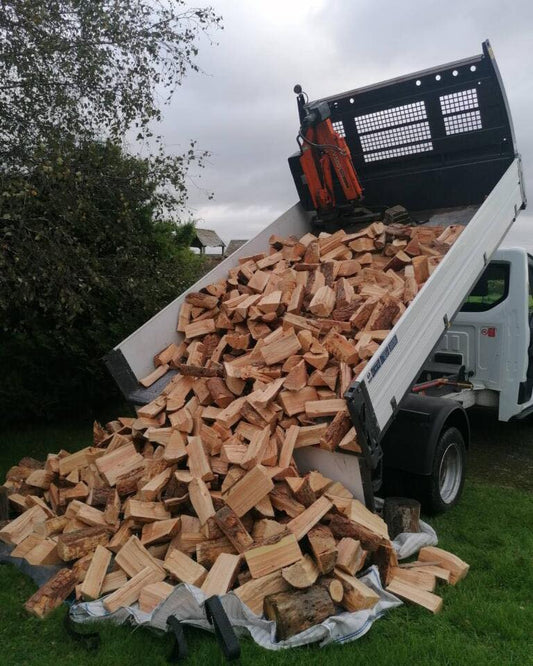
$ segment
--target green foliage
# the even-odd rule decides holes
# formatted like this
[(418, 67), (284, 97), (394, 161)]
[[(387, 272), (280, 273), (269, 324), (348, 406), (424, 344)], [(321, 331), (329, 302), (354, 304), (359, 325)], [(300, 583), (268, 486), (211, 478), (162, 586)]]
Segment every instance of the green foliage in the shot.
[[(186, 176), (191, 165), (201, 165), (205, 153), (198, 154), (194, 141), (183, 155), (168, 155), (159, 136), (154, 136), (154, 127), (161, 117), (161, 110), (189, 71), (196, 71), (199, 37), (220, 26), (220, 19), (211, 8), (188, 8), (182, 0), (100, 0), (91, 3), (74, 0), (2, 0), (0, 14), (0, 239), (0, 362), (3, 372), (0, 394), (2, 405), (0, 420), (30, 416), (53, 417), (61, 412), (93, 409), (108, 401), (114, 389), (100, 361), (101, 356), (197, 278), (202, 261), (188, 250), (193, 224), (178, 226), (167, 220), (179, 217), (187, 202)], [(144, 144), (143, 158), (128, 156), (120, 147), (125, 136)]]
[(71, 0), (2, 0), (0, 15), (0, 37), (2, 44), (0, 59), (0, 150), (4, 165), (26, 168), (33, 159), (37, 147), (58, 138), (72, 141), (103, 136), (120, 139), (128, 129), (134, 129), (140, 140), (150, 135), (150, 124), (161, 119), (161, 102), (168, 101), (188, 71), (197, 71), (198, 38), (212, 28), (220, 27), (220, 19), (211, 8), (188, 8), (182, 0), (100, 0), (91, 3)]
[(67, 411), (97, 408), (110, 399), (113, 389), (100, 360), (107, 351), (171, 300), (199, 276), (203, 260), (188, 249), (194, 230), (193, 223), (177, 226), (170, 222), (154, 218), (159, 180), (148, 161), (126, 155), (112, 142), (88, 142), (77, 146), (61, 145), (52, 152), (40, 153), (40, 162), (25, 174), (1, 175), (0, 284), (0, 362), (3, 372), (0, 394), (4, 419), (29, 414), (48, 418)]

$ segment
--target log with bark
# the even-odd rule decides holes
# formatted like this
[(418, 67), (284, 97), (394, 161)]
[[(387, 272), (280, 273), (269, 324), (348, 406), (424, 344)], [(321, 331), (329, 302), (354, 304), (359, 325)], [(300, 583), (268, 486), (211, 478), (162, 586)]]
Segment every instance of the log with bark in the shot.
[(321, 622), (335, 613), (335, 608), (328, 591), (321, 586), (314, 586), (304, 590), (288, 592), (282, 592), (267, 596), (264, 601), (264, 611), (267, 618), (276, 622), (276, 640), (281, 641), (301, 632), (310, 627)]
[(416, 533), (420, 531), (420, 503), (413, 499), (397, 497), (386, 497), (383, 509), (383, 516), (388, 527), (390, 538), (394, 540), (399, 533), (408, 532)]

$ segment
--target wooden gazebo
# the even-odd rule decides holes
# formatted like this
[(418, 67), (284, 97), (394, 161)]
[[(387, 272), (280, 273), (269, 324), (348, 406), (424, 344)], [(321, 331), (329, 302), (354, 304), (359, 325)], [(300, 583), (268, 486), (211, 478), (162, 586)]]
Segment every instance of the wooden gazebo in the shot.
[(190, 247), (198, 248), (201, 254), (205, 254), (206, 248), (213, 247), (221, 247), (221, 255), (223, 256), (225, 251), (226, 245), (214, 230), (200, 229), (195, 229), (195, 236)]

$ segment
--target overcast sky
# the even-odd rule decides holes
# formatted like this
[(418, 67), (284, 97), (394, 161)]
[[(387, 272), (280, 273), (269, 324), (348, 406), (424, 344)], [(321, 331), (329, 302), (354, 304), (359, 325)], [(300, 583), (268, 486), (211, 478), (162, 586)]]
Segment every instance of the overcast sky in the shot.
[[(298, 122), (293, 85), (300, 82), (312, 100), (481, 53), (481, 42), (489, 37), (501, 72), (512, 113), (519, 150), (523, 156), (527, 189), (533, 198), (533, 124), (532, 120), (533, 22), (533, 0), (438, 0), (217, 0), (210, 3), (223, 18), (224, 30), (213, 33), (217, 46), (202, 40), (198, 63), (206, 74), (190, 74), (166, 111), (162, 132), (169, 150), (186, 150), (189, 138), (197, 139), (199, 147), (212, 153), (206, 169), (190, 185), (190, 201), (200, 227), (215, 229), (226, 242), (233, 238), (250, 238), (298, 200), (286, 158), (295, 151)], [(527, 238), (533, 218), (523, 214), (516, 238)], [(214, 191), (215, 199), (209, 202), (205, 192)]]

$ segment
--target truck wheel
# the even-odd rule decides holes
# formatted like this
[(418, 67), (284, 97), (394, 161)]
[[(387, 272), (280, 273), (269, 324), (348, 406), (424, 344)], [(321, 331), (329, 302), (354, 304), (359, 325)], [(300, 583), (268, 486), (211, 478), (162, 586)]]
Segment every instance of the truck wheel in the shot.
[(435, 450), (431, 476), (419, 477), (422, 503), (426, 511), (430, 513), (443, 513), (457, 504), (461, 496), (464, 484), (466, 450), (464, 440), (460, 431), (454, 427), (450, 427), (441, 434)]

